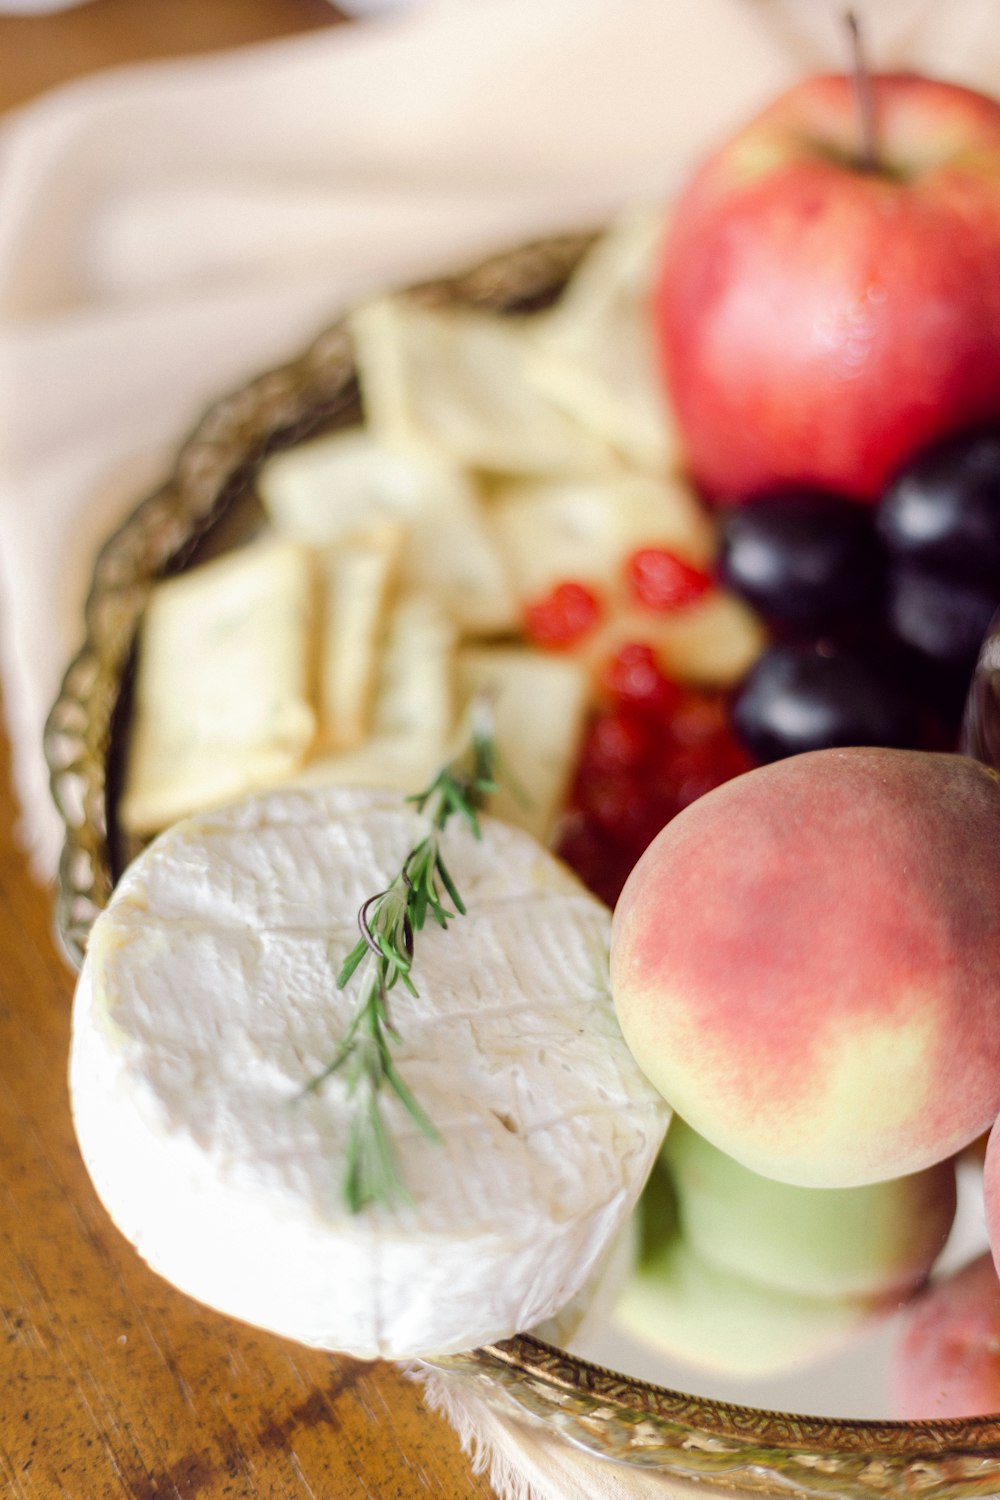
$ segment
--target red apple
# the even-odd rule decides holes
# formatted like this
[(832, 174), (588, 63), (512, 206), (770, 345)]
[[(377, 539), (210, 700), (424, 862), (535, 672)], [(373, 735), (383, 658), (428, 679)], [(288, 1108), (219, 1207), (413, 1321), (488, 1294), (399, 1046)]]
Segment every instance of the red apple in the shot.
[(852, 78), (825, 75), (807, 80), (777, 100), (706, 162), (679, 198), (656, 290), (655, 313), (667, 382), (692, 475), (710, 497), (743, 498), (776, 486), (809, 484), (871, 501), (900, 463), (936, 437), (1000, 415), (1000, 104), (968, 89), (911, 75), (870, 78), (877, 165), (867, 168), (859, 158), (860, 117)]

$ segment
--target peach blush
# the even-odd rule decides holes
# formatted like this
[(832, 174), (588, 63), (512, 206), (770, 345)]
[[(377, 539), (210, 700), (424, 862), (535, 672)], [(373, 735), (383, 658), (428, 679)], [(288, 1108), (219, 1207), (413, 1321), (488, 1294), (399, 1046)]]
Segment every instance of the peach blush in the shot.
[(616, 910), (612, 936), (612, 989), (623, 1033), (639, 1064), (670, 1104), (694, 1129), (753, 1171), (804, 1186), (842, 1187), (906, 1176), (956, 1153), (1000, 1113), (1000, 783), (988, 768), (960, 756), (857, 747), (800, 755), (749, 773), (713, 791), (680, 814), (655, 839), (630, 875)]

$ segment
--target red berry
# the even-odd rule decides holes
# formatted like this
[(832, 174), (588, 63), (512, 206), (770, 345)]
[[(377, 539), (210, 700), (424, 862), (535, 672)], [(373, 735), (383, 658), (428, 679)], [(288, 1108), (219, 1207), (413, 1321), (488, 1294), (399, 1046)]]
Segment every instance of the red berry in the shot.
[(581, 787), (583, 811), (612, 842), (634, 862), (663, 825), (667, 817), (662, 801), (654, 792), (646, 776), (635, 771), (588, 777)]
[(616, 838), (627, 837), (630, 830), (642, 823), (646, 808), (646, 792), (641, 778), (633, 774), (619, 772), (588, 776), (581, 787), (584, 810), (603, 831)]
[(604, 664), (601, 675), (602, 685), (614, 701), (620, 705), (628, 705), (662, 714), (671, 712), (680, 695), (679, 687), (665, 675), (659, 665), (652, 647), (645, 643), (637, 642), (624, 645)]
[(740, 747), (730, 742), (721, 742), (717, 745), (707, 746), (700, 751), (689, 749), (678, 753), (670, 762), (670, 773), (674, 795), (678, 808), (686, 807), (708, 792), (750, 768), (751, 762)]
[(654, 741), (650, 726), (641, 714), (628, 708), (620, 708), (600, 713), (593, 719), (586, 733), (580, 757), (580, 764), (583, 774), (639, 767), (648, 761), (653, 751)]
[(751, 768), (752, 762), (729, 729), (725, 700), (722, 694), (688, 691), (683, 696), (671, 725), (671, 740), (664, 748), (655, 779), (658, 786), (682, 808), (731, 778)]
[(567, 581), (554, 586), (546, 596), (524, 606), (524, 625), (526, 633), (536, 645), (553, 649), (570, 647), (590, 632), (596, 626), (601, 614), (600, 601), (593, 591), (583, 584)]
[(558, 842), (556, 851), (593, 893), (612, 906), (617, 897), (629, 868), (621, 869), (624, 863), (621, 853), (605, 833), (591, 820), (581, 813), (575, 813), (566, 819)]
[(672, 737), (678, 744), (695, 746), (728, 732), (728, 714), (725, 700), (721, 694), (694, 690), (687, 690), (679, 695), (672, 717), (670, 726)]
[(636, 601), (652, 611), (669, 612), (683, 608), (698, 601), (713, 587), (713, 580), (707, 572), (688, 563), (664, 547), (648, 547), (639, 549), (630, 556), (625, 565), (625, 575), (630, 592)]

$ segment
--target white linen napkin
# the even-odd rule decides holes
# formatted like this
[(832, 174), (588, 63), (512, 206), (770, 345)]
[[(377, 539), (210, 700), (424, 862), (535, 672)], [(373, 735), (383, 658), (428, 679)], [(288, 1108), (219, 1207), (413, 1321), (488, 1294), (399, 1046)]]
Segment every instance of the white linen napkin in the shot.
[[(666, 195), (699, 152), (807, 68), (841, 64), (840, 0), (497, 0), (472, 5), (429, 0), (406, 14), (221, 56), (137, 67), (73, 83), (8, 116), (0, 131), (0, 669), (25, 841), (40, 879), (52, 877), (60, 843), (41, 750), (43, 722), (81, 632), (81, 611), (97, 544), (164, 473), (172, 451), (209, 402), (267, 366), (290, 356), (355, 297), (376, 287), (442, 272), (525, 237), (596, 224), (627, 204)], [(682, 1495), (688, 1486), (592, 1460), (528, 1424), (499, 1418), (436, 1378), (428, 1390), (492, 1473), (499, 1493), (522, 1500)], [(1000, 39), (989, 0), (872, 0), (862, 5), (871, 57), (880, 67), (903, 62), (1000, 89)]]
[[(839, 0), (505, 0), (470, 5), (427, 0), (408, 14), (221, 56), (137, 67), (73, 83), (10, 115), (0, 131), (0, 666), (26, 843), (40, 878), (54, 871), (60, 837), (39, 747), (44, 720), (80, 631), (80, 613), (96, 544), (164, 471), (170, 452), (212, 398), (295, 350), (354, 297), (376, 286), (451, 268), (522, 237), (594, 224), (624, 204), (667, 192), (697, 154), (801, 70), (839, 58)], [(869, 49), (881, 64), (907, 51), (931, 60), (938, 70), (989, 80), (998, 49), (988, 0), (872, 0)]]

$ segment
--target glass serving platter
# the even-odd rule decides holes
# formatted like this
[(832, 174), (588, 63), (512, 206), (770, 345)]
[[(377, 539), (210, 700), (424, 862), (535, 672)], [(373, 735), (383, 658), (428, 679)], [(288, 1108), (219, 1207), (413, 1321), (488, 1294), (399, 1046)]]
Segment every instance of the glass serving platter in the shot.
[[(433, 1362), (502, 1410), (535, 1417), (600, 1457), (732, 1494), (956, 1497), (1000, 1493), (1000, 1416), (929, 1422), (885, 1421), (884, 1374), (897, 1320), (890, 1317), (841, 1353), (773, 1379), (729, 1380), (665, 1360), (605, 1322), (564, 1350), (529, 1335)], [(70, 666), (47, 725), (45, 744), (53, 794), (66, 828), (57, 889), (57, 927), (68, 961), (79, 968), (90, 928), (138, 845), (123, 835), (115, 814), (129, 724), (133, 647), (143, 608), (154, 582), (231, 547), (264, 523), (253, 489), (254, 472), (267, 455), (309, 437), (360, 421), (360, 397), (347, 332), (340, 324), (324, 332), (298, 359), (257, 379), (214, 405), (180, 450), (164, 486), (143, 501), (98, 554), (86, 610), (84, 644)], [(460, 276), (422, 285), (414, 293), (431, 304), (454, 303), (492, 310), (525, 312), (553, 301), (595, 236), (579, 235), (539, 242), (496, 257)], [(961, 1173), (960, 1211), (942, 1264), (957, 1264), (984, 1246), (976, 1172)], [(989, 744), (993, 694), (984, 678), (973, 695), (973, 741)]]

